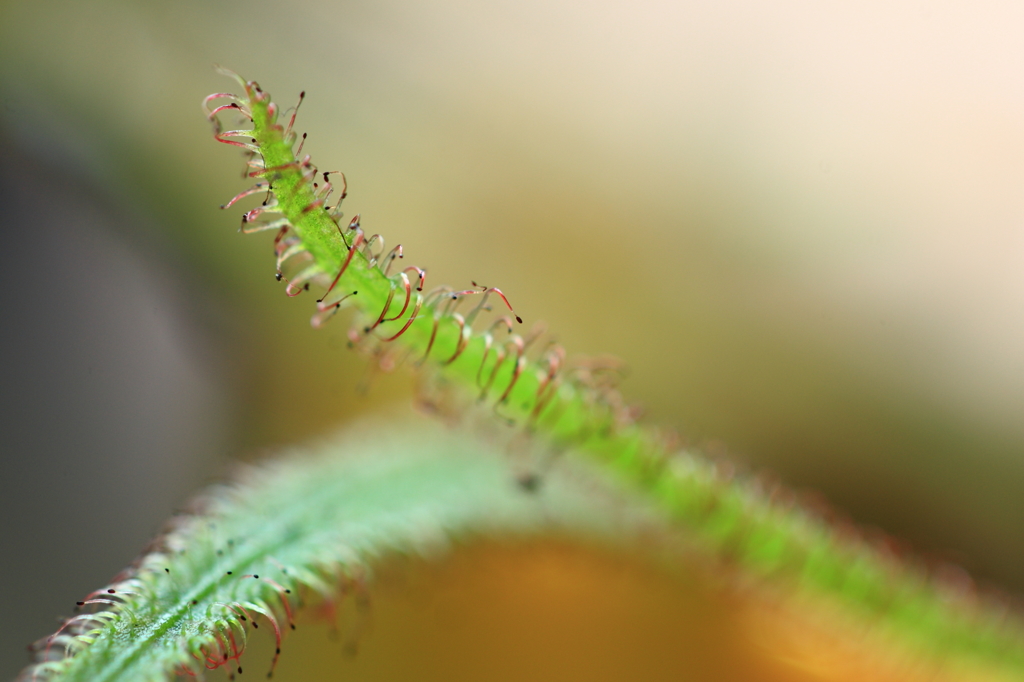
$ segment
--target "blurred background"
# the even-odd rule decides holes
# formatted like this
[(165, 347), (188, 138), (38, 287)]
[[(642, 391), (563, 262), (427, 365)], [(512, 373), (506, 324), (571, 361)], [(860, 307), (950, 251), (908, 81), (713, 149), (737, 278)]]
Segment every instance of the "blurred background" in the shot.
[[(216, 208), (244, 187), (241, 155), (212, 141), (199, 101), (237, 86), (212, 71), (216, 62), (258, 81), (285, 107), (307, 92), (297, 125), (315, 162), (349, 177), (348, 211), (430, 271), (434, 283), (500, 285), (527, 321), (546, 319), (571, 353), (616, 353), (630, 366), (626, 397), (647, 407), (648, 420), (677, 429), (689, 443), (820, 494), (861, 522), (901, 537), (927, 557), (963, 564), (981, 581), (1024, 591), (1024, 221), (1024, 5), (1013, 2), (712, 3), (300, 1), (288, 3), (180, 0), (171, 2), (7, 0), (0, 4), (0, 233), (7, 248), (0, 274), (0, 578), (0, 678), (10, 678), (29, 660), (23, 646), (52, 631), (76, 600), (126, 566), (176, 507), (239, 458), (249, 459), (325, 434), (369, 411), (407, 408), (412, 393), (406, 372), (376, 380), (367, 396), (355, 393), (365, 362), (344, 348), (344, 322), (315, 333), (307, 324), (312, 300), (288, 300), (274, 279), (269, 238), (237, 234), (240, 211)], [(482, 548), (458, 556), (415, 591), (458, 606), (449, 631), (400, 589), (373, 614), (378, 626), (356, 663), (330, 663), (348, 679), (474, 679), (618, 678), (642, 670), (713, 679), (821, 679), (802, 669), (732, 657), (738, 668), (718, 669), (699, 633), (729, 638), (723, 604), (646, 566), (555, 544), (524, 549)], [(690, 637), (686, 652), (635, 632), (678, 632)], [(586, 635), (606, 620), (615, 647)], [(517, 607), (502, 620), (494, 595)], [(411, 668), (387, 667), (408, 654)]]

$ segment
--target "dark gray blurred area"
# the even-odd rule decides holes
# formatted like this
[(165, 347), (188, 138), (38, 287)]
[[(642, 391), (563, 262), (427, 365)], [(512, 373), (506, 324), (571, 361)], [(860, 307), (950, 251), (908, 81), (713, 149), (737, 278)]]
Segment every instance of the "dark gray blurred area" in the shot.
[(0, 680), (12, 678), (30, 660), (25, 645), (56, 630), (59, 616), (71, 615), (74, 602), (106, 582), (134, 558), (172, 512), (220, 466), (225, 418), (224, 402), (209, 341), (189, 318), (190, 295), (166, 276), (159, 261), (116, 238), (119, 224), (136, 219), (114, 209), (91, 189), (14, 147), (0, 128), (4, 160), (0, 165), (0, 226), (6, 260), (0, 274), (0, 382), (3, 404), (0, 413), (0, 461), (2, 468), (0, 516)]

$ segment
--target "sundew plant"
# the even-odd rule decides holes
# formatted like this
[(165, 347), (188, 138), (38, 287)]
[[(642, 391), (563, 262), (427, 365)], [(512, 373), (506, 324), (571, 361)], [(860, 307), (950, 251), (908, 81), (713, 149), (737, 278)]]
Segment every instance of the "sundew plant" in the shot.
[[(641, 519), (723, 567), (737, 580), (870, 629), (879, 643), (915, 660), (942, 662), (926, 669), (938, 675), (983, 674), (1013, 678), (1024, 673), (1024, 625), (1001, 601), (979, 593), (849, 527), (832, 522), (822, 510), (808, 508), (782, 486), (734, 473), (679, 445), (670, 433), (642, 422), (618, 389), (620, 365), (613, 357), (576, 357), (514, 305), (514, 295), (487, 282), (452, 288), (410, 260), (410, 254), (346, 212), (347, 179), (335, 165), (317, 166), (294, 126), (304, 94), (291, 106), (281, 104), (259, 85), (225, 70), (235, 87), (202, 100), (216, 141), (244, 150), (249, 185), (221, 208), (240, 213), (240, 231), (265, 239), (274, 252), (273, 274), (286, 294), (309, 307), (313, 327), (344, 323), (342, 310), (354, 309), (347, 343), (376, 370), (414, 372), (422, 407), (481, 435), (426, 430), (400, 422), (376, 424), (377, 438), (328, 443), (245, 471), (228, 484), (208, 490), (185, 516), (176, 517), (133, 566), (77, 603), (79, 611), (33, 647), (38, 661), (23, 673), (24, 680), (141, 680), (196, 676), (221, 667), (231, 675), (273, 674), (301, 608), (331, 605), (368, 589), (374, 565), (392, 555), (426, 555), (456, 539), (527, 534), (554, 528), (573, 536), (628, 535)], [(273, 660), (251, 662), (245, 652), (248, 639), (259, 628), (273, 633)]]

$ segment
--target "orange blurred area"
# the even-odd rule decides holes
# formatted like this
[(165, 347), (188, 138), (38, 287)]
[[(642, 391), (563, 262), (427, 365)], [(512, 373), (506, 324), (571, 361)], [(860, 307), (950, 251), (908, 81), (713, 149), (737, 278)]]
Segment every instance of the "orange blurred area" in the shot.
[[(898, 648), (839, 627), (817, 622), (755, 589), (739, 590), (703, 569), (658, 566), (652, 561), (554, 539), (529, 543), (482, 543), (459, 548), (439, 563), (387, 562), (377, 574), (365, 605), (357, 608), (354, 594), (341, 604), (336, 627), (310, 609), (300, 618), (298, 628), (285, 642), (274, 680), (340, 679), (364, 682), (415, 678), (422, 680), (695, 680), (781, 682), (943, 682), (1003, 679), (967, 665), (900, 654)], [(272, 657), (272, 639), (262, 632), (253, 636), (241, 662), (245, 675), (262, 676)]]

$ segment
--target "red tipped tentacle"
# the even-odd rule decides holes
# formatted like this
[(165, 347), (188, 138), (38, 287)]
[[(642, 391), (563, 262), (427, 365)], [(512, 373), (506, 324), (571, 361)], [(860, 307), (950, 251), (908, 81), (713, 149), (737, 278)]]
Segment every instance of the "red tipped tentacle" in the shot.
[(287, 595), (291, 594), (291, 590), (287, 588), (270, 578), (263, 578), (262, 580), (273, 587), (277, 593), (285, 613), (287, 621), (291, 629), (295, 629), (293, 614), (290, 601)]
[(426, 274), (426, 270), (415, 266), (411, 266), (404, 269), (403, 272), (408, 272), (413, 271), (417, 273), (418, 279), (417, 288), (416, 286), (417, 291), (422, 291), (425, 281)]
[(286, 261), (300, 254), (309, 254), (303, 243), (296, 237), (286, 237), (277, 244), (275, 249), (278, 253), (277, 261), (276, 263), (278, 272), (282, 271), (283, 265)]
[(116, 607), (130, 614), (131, 611), (125, 607), (123, 601), (109, 598), (93, 598), (76, 603), (80, 606), (89, 605), (94, 605), (94, 604), (112, 607)]
[[(333, 289), (341, 278), (349, 265), (353, 257), (356, 250), (363, 243), (363, 233), (357, 226), (356, 231), (356, 235), (348, 249), (347, 255), (337, 275), (331, 283), (320, 300), (322, 301)], [(358, 217), (352, 221), (357, 224), (355, 221)]]
[(437, 286), (425, 295), (425, 302), (428, 307), (432, 306), (436, 306), (437, 302), (446, 297), (452, 295), (453, 289), (449, 286), (445, 285)]
[(499, 345), (495, 352), (496, 357), (495, 362), (488, 379), (486, 383), (482, 388), (477, 400), (481, 402), (485, 401), (490, 390), (495, 381), (499, 371), (505, 360), (507, 355), (504, 345)]
[(282, 632), (279, 623), (271, 610), (253, 602), (245, 602), (245, 605), (248, 609), (266, 617), (274, 629), (275, 637), (276, 650), (280, 650), (282, 641)]
[[(372, 236), (365, 240), (362, 250), (364, 255), (367, 259), (368, 263), (368, 267), (372, 268), (376, 265), (380, 256), (384, 253), (385, 248), (385, 241), (383, 236), (375, 233)], [(378, 242), (381, 250), (375, 255), (371, 249), (374, 242)]]
[(381, 272), (387, 277), (395, 258), (404, 258), (402, 245), (400, 244), (395, 247), (385, 256), (380, 265)]
[(482, 310), (490, 311), (491, 307), (487, 304), (488, 298), (488, 294), (484, 293), (479, 303), (471, 311), (467, 316), (467, 323), (471, 325)]
[(451, 317), (459, 327), (459, 335), (456, 348), (453, 354), (443, 365), (450, 365), (460, 356), (467, 346), (472, 331), (461, 314), (457, 313), (453, 313)]
[(295, 151), (293, 155), (297, 156), (301, 153), (302, 149), (307, 138), (307, 133), (303, 133), (298, 147)]
[(293, 161), (288, 163), (279, 165), (280, 166), (267, 167), (261, 164), (258, 166), (258, 170), (248, 173), (247, 176), (251, 178), (261, 177), (287, 170), (300, 170), (304, 166), (297, 161)]
[[(86, 624), (92, 622), (97, 622), (102, 623), (105, 619), (103, 615), (111, 612), (101, 612), (94, 614), (84, 614), (73, 617), (65, 621), (55, 633), (47, 638), (47, 643), (42, 656), (43, 660), (49, 660), (50, 652), (52, 646), (59, 641), (64, 643), (65, 654), (65, 658), (68, 656), (72, 643), (78, 635), (90, 629)], [(74, 634), (62, 634), (66, 629), (70, 629)]]
[(282, 227), (275, 237), (273, 244), (273, 249), (275, 256), (278, 260), (278, 269), (280, 269), (280, 265), (294, 254), (284, 255), (288, 250), (297, 247), (297, 252), (301, 252), (305, 251), (304, 245), (297, 235), (288, 232), (290, 228)]
[(329, 187), (331, 193), (337, 188), (334, 183), (330, 183), (329, 175), (340, 175), (342, 180), (341, 189), (341, 194), (338, 200), (338, 206), (347, 196), (347, 180), (343, 171), (324, 171), (322, 174), (325, 184), (324, 189), (325, 190)]
[(493, 342), (493, 334), (495, 329), (500, 325), (504, 324), (507, 328), (508, 332), (511, 333), (513, 328), (511, 319), (507, 316), (502, 316), (493, 322), (487, 331), (483, 334), (484, 344), (484, 351), (476, 378), (476, 383), (478, 387), (483, 388), (481, 384), (481, 378), (483, 369), (487, 362)]
[(498, 295), (502, 300), (520, 325), (523, 321), (521, 317), (517, 314), (515, 312), (508, 299), (502, 291), (502, 290), (496, 287), (486, 287), (478, 284), (474, 281), (472, 283), (474, 287), (479, 287), (479, 291), (473, 290), (459, 293), (464, 294), (487, 294), (488, 292), (492, 292)]
[(259, 193), (269, 189), (269, 183), (263, 182), (259, 182), (250, 188), (238, 194), (228, 202), (220, 207), (222, 209), (228, 208), (240, 200), (248, 196)]
[[(250, 88), (250, 83), (234, 71), (226, 67), (216, 64), (215, 63), (214, 69), (217, 73), (234, 79), (251, 97)], [(254, 81), (251, 85), (255, 85)]]
[(290, 298), (298, 295), (304, 291), (308, 291), (310, 282), (316, 277), (322, 273), (318, 265), (314, 263), (300, 271), (297, 275), (290, 279), (286, 287), (286, 293)]
[[(138, 596), (139, 592), (124, 589), (121, 583), (114, 583), (113, 585), (93, 591), (86, 596), (86, 599), (92, 599), (99, 596), (124, 601), (124, 596)], [(124, 584), (137, 586), (138, 583), (126, 580)]]
[(264, 205), (259, 206), (248, 211), (242, 216), (242, 223), (245, 224), (255, 222), (259, 217), (265, 213), (274, 214), (281, 214), (282, 212), (276, 201), (271, 201)]
[[(347, 230), (348, 232), (356, 231), (361, 229), (360, 221), (361, 215), (357, 213), (350, 221)], [(340, 224), (339, 229), (340, 231)]]
[(305, 97), (306, 92), (301, 90), (298, 101), (293, 110), (291, 116), (283, 134), (286, 140), (291, 133), (298, 111)]
[[(212, 120), (214, 115), (209, 106), (211, 102), (217, 99), (228, 99), (241, 106), (248, 105), (249, 101), (244, 98), (232, 93), (214, 93), (205, 97), (202, 102), (202, 106), (208, 117)], [(218, 107), (219, 111), (222, 107)]]
[[(227, 137), (238, 136), (251, 137), (251, 131), (230, 131), (226, 132), (217, 132), (214, 136), (215, 140), (222, 143), (235, 146), (255, 152), (259, 152), (259, 146), (250, 143), (246, 143), (225, 139)], [(257, 177), (251, 174), (250, 177)]]
[(493, 342), (493, 335), (488, 331), (482, 335), (484, 345), (484, 349), (481, 361), (478, 367), (475, 381), (477, 388), (482, 388), (481, 383), (481, 378), (483, 369), (486, 364)]
[(489, 290), (494, 292), (501, 298), (508, 308), (518, 323), (522, 324), (523, 320), (514, 310), (504, 293), (499, 289), (495, 287), (491, 287)]
[[(251, 120), (252, 116), (251, 112), (242, 105), (237, 102), (232, 102), (231, 104), (221, 105), (210, 111), (207, 106), (209, 98), (204, 101), (204, 107), (208, 112), (208, 119), (219, 125), (219, 121), (216, 116), (222, 111), (229, 110), (241, 113)], [(215, 98), (220, 97), (224, 97), (224, 95), (210, 96)]]
[(396, 288), (393, 281), (392, 283), (385, 303), (376, 321), (370, 326), (364, 329), (364, 333), (368, 333), (377, 328), (384, 320), (386, 314), (392, 304)]
[(393, 317), (385, 318), (380, 321), (382, 323), (400, 319), (404, 314), (408, 308), (411, 297), (411, 283), (403, 271), (402, 273), (398, 274), (405, 292), (405, 300), (400, 312)]
[(278, 107), (276, 102), (270, 101), (267, 107), (267, 111), (268, 121), (271, 126), (276, 128), (280, 130), (280, 126), (275, 124), (277, 120), (278, 114)]
[(324, 307), (322, 302), (318, 302), (318, 311), (311, 319), (311, 326), (318, 329), (337, 313), (340, 309), (345, 301), (350, 297), (358, 294), (358, 291), (354, 291), (349, 294), (347, 294), (337, 301)]
[(516, 335), (507, 340), (503, 346), (507, 348), (510, 344), (515, 347), (516, 357), (509, 383), (498, 400), (496, 406), (506, 402), (522, 371), (526, 365), (525, 356), (525, 344), (523, 339)]
[(415, 364), (416, 367), (420, 367), (425, 363), (429, 356), (433, 347), (436, 338), (440, 320), (440, 316), (437, 310), (435, 310), (433, 316), (433, 328), (429, 339), (428, 344), (423, 356)]
[(538, 385), (534, 407), (530, 415), (530, 424), (535, 424), (541, 413), (556, 393), (560, 384), (560, 370), (565, 359), (565, 351), (563, 347), (555, 344), (546, 354), (547, 368)]
[(341, 197), (338, 198), (338, 203), (334, 205), (334, 209), (328, 209), (331, 213), (331, 217), (337, 220), (342, 216), (341, 209), (341, 204), (348, 195), (348, 181), (345, 177), (345, 174), (340, 171), (330, 171), (341, 175)]
[(301, 215), (306, 215), (314, 210), (319, 207), (323, 205), (325, 199), (317, 199), (305, 206), (301, 211)]
[(327, 205), (327, 202), (335, 190), (335, 186), (330, 182), (329, 177), (332, 174), (337, 174), (342, 176), (342, 180), (344, 184), (341, 195), (338, 200), (338, 204), (333, 209), (339, 208), (341, 203), (347, 195), (347, 182), (343, 173), (339, 171), (328, 171), (323, 173), (324, 184), (319, 191), (324, 203), (325, 210), (331, 213), (332, 207)]
[(403, 327), (395, 334), (393, 336), (386, 338), (380, 340), (386, 342), (394, 341), (402, 335), (411, 325), (417, 318), (420, 310), (424, 302), (424, 297), (418, 293), (416, 294), (417, 300), (413, 310), (413, 311)]
[[(291, 228), (291, 222), (286, 218), (282, 218), (268, 222), (262, 222), (252, 223), (244, 222), (238, 230), (244, 234), (250, 234), (263, 231), (277, 229), (286, 231)], [(275, 245), (279, 243), (281, 238), (275, 238)]]
[(445, 299), (443, 307), (439, 303), (438, 308), (441, 313), (441, 315), (446, 317), (454, 314), (457, 309), (461, 304), (464, 298), (461, 294), (461, 292), (452, 292)]

